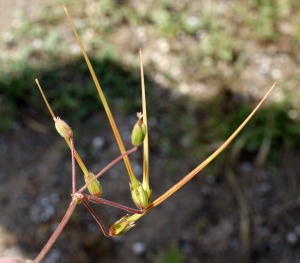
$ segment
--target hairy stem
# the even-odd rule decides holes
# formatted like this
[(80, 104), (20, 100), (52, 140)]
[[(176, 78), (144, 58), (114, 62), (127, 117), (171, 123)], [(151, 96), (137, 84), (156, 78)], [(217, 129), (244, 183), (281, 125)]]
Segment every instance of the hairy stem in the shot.
[(72, 147), (71, 146), (71, 151), (72, 167), (72, 193), (74, 194), (76, 191), (76, 173), (74, 153), (74, 142), (73, 138), (70, 138), (71, 145)]
[[(88, 174), (88, 171), (81, 158), (75, 148), (74, 149), (74, 156), (83, 173), (84, 175)], [(65, 139), (66, 142), (71, 150), (72, 150), (72, 146), (69, 140), (67, 139)]]
[(81, 188), (77, 192), (77, 193), (81, 193), (94, 181), (98, 178), (105, 172), (113, 166), (123, 158), (128, 155), (137, 150), (138, 147), (134, 147), (130, 150), (129, 150), (122, 154), (105, 167), (91, 180), (87, 183)]
[(99, 225), (103, 233), (106, 237), (109, 237), (110, 236), (108, 232), (106, 230), (102, 222), (92, 209), (88, 204), (88, 203), (83, 200), (82, 201), (83, 203), (92, 215)]
[(50, 238), (44, 247), (34, 261), (35, 263), (39, 263), (44, 257), (52, 246), (62, 231), (68, 221), (74, 210), (78, 202), (78, 198), (77, 197), (73, 197), (68, 209), (65, 214), (62, 220)]
[(132, 213), (143, 214), (144, 212), (143, 210), (135, 209), (133, 209), (129, 207), (113, 202), (102, 198), (98, 197), (92, 195), (82, 194), (83, 199), (81, 200), (88, 200), (94, 203), (99, 204), (104, 204), (118, 208), (126, 211)]

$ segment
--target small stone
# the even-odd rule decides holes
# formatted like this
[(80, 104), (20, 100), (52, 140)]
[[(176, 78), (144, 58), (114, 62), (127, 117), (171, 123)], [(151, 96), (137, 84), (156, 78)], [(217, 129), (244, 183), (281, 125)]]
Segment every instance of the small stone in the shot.
[(105, 139), (103, 137), (99, 136), (98, 136), (94, 138), (92, 142), (92, 144), (93, 148), (99, 150), (97, 149), (102, 149), (105, 144)]
[(18, 19), (14, 19), (12, 22), (12, 26), (15, 28), (19, 28), (21, 26), (22, 22)]
[(132, 249), (135, 254), (140, 255), (144, 253), (145, 251), (145, 244), (142, 242), (137, 242), (132, 245)]
[(5, 43), (8, 43), (12, 41), (13, 39), (13, 35), (9, 32), (5, 32), (3, 35), (3, 39)]
[(137, 177), (141, 177), (143, 172), (143, 169), (141, 165), (136, 162), (132, 161), (132, 165), (134, 172)]
[(249, 162), (243, 162), (242, 165), (242, 170), (245, 172), (251, 172), (252, 168), (252, 164)]
[(41, 49), (43, 45), (43, 41), (39, 38), (35, 38), (32, 43), (33, 47), (36, 49)]
[(195, 16), (189, 16), (187, 19), (187, 24), (192, 27), (195, 27), (198, 23), (199, 21), (197, 17)]
[(286, 235), (286, 239), (289, 244), (293, 245), (298, 241), (298, 237), (296, 233), (294, 232), (288, 232)]
[(61, 251), (58, 249), (54, 249), (50, 250), (50, 251), (47, 256), (47, 259), (44, 261), (47, 263), (55, 263), (59, 261), (61, 257)]

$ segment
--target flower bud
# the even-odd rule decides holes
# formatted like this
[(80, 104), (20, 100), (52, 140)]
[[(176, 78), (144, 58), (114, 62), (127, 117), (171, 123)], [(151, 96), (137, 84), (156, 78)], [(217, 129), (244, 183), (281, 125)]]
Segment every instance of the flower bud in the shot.
[(140, 113), (137, 113), (138, 120), (134, 126), (133, 130), (132, 131), (131, 137), (132, 143), (134, 146), (138, 146), (143, 143), (144, 139), (146, 135), (146, 126), (143, 121), (142, 119), (143, 117), (142, 113), (138, 112)]
[[(102, 192), (102, 188), (98, 180), (97, 179), (93, 181), (88, 187), (88, 191), (94, 196), (100, 197), (100, 196)], [(84, 179), (86, 183), (90, 182), (95, 176), (93, 173), (89, 172), (89, 173), (84, 175)]]
[(60, 119), (60, 117), (55, 117), (57, 118), (54, 118), (55, 123), (55, 127), (59, 134), (65, 139), (69, 139), (73, 137), (73, 133), (71, 128), (70, 127), (67, 123)]
[(149, 203), (148, 201), (150, 198), (148, 200), (148, 196), (147, 193), (144, 189), (140, 181), (137, 187), (134, 187), (129, 183), (131, 193), (133, 201), (138, 208), (142, 209), (146, 207)]
[(123, 217), (115, 223), (113, 224), (109, 230), (109, 235), (115, 237), (120, 236), (127, 232), (128, 231), (133, 227), (135, 226), (134, 222), (128, 220), (129, 216), (128, 213), (127, 215)]

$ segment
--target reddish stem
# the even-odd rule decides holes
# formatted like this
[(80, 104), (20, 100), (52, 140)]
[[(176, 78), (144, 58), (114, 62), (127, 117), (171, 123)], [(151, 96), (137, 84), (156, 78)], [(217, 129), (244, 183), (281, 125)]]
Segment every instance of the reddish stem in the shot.
[(99, 225), (103, 233), (106, 237), (109, 237), (110, 236), (108, 232), (106, 230), (102, 222), (101, 221), (89, 205), (83, 200), (82, 201), (83, 203), (92, 215)]
[(126, 156), (137, 150), (138, 147), (134, 147), (130, 150), (129, 150), (122, 154), (105, 167), (90, 181), (84, 185), (84, 186), (77, 191), (77, 193), (82, 193), (92, 182), (98, 178), (105, 172), (109, 169)]
[(44, 247), (34, 261), (35, 263), (39, 263), (44, 257), (52, 246), (58, 237), (68, 221), (74, 210), (77, 204), (78, 200), (78, 198), (77, 197), (73, 197), (68, 209), (67, 210), (62, 220), (50, 238)]
[(131, 213), (143, 214), (144, 212), (144, 210), (140, 210), (131, 208), (105, 199), (98, 197), (90, 195), (84, 194), (82, 194), (82, 201), (84, 200), (88, 200), (94, 203), (98, 204), (102, 203), (108, 205), (124, 210)]

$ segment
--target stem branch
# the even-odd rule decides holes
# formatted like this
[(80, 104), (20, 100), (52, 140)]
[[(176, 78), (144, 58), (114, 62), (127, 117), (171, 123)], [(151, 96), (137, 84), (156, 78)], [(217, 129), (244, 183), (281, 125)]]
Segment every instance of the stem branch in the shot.
[(84, 194), (82, 194), (83, 199), (81, 200), (88, 200), (94, 203), (99, 204), (101, 203), (118, 208), (126, 211), (131, 213), (142, 214), (144, 213), (144, 210), (135, 209), (119, 204), (102, 198), (90, 195)]
[(44, 247), (34, 261), (35, 263), (39, 263), (44, 257), (52, 246), (58, 237), (68, 221), (74, 210), (77, 204), (78, 200), (78, 198), (77, 197), (73, 197), (68, 209), (65, 214), (62, 220), (50, 238)]
[(95, 176), (94, 177), (92, 180), (87, 183), (81, 188), (76, 192), (78, 193), (82, 193), (92, 182), (98, 178), (105, 172), (113, 166), (123, 158), (128, 155), (137, 150), (138, 147), (134, 147), (130, 150), (129, 150), (122, 154), (105, 167)]

